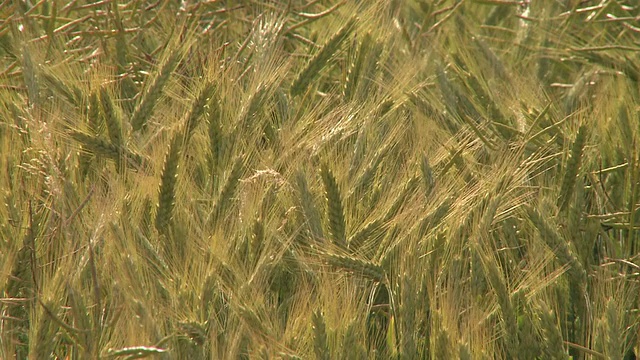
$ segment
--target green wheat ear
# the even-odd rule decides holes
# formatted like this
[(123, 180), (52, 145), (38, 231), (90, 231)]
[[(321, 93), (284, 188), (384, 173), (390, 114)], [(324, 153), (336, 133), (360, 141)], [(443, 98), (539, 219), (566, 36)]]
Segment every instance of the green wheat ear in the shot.
[(181, 138), (177, 132), (170, 143), (169, 148), (165, 157), (164, 166), (161, 177), (161, 181), (158, 200), (158, 210), (155, 223), (156, 228), (160, 233), (165, 233), (172, 217), (175, 204), (175, 191), (177, 179), (177, 172), (179, 164), (179, 159), (181, 147)]
[(572, 147), (570, 155), (565, 168), (565, 172), (561, 186), (558, 201), (559, 210), (562, 211), (566, 209), (572, 196), (580, 166), (583, 150), (585, 144), (587, 128), (583, 123), (580, 127), (577, 135)]
[(333, 242), (345, 250), (347, 248), (346, 239), (346, 226), (342, 202), (339, 188), (333, 173), (324, 163), (321, 168), (321, 175), (325, 190), (325, 194), (327, 202), (327, 214), (329, 222), (329, 227)]
[(171, 74), (177, 66), (181, 57), (179, 52), (174, 52), (169, 57), (151, 83), (142, 95), (141, 99), (134, 111), (130, 121), (134, 131), (139, 131), (145, 128), (148, 120), (151, 116), (157, 102), (160, 98), (164, 87), (168, 81)]
[(376, 281), (381, 283), (385, 281), (385, 274), (384, 270), (381, 266), (369, 261), (353, 257), (331, 254), (324, 255), (328, 264), (336, 268)]
[(299, 95), (305, 92), (312, 81), (317, 77), (319, 73), (327, 64), (330, 59), (339, 48), (341, 44), (355, 28), (356, 19), (352, 18), (339, 30), (328, 41), (307, 64), (303, 70), (299, 73), (291, 86), (290, 91), (292, 95)]
[(314, 337), (314, 352), (317, 360), (330, 360), (330, 353), (327, 341), (326, 325), (322, 314), (318, 309), (312, 313), (312, 326)]
[(369, 54), (370, 50), (372, 47), (372, 38), (371, 33), (367, 33), (361, 42), (357, 52), (356, 58), (349, 68), (346, 79), (343, 92), (346, 101), (352, 100), (356, 92), (361, 72), (365, 59)]
[(241, 177), (243, 169), (243, 158), (239, 156), (235, 160), (231, 170), (221, 190), (217, 201), (214, 207), (213, 213), (211, 218), (214, 222), (220, 220), (224, 213), (230, 206)]
[[(216, 89), (215, 85), (212, 83), (208, 83), (200, 92), (197, 97), (193, 103), (190, 111), (187, 117), (185, 128), (185, 144), (189, 142), (189, 140), (193, 134), (201, 119), (201, 118), (205, 112), (207, 103), (209, 102), (213, 95)], [(212, 111), (217, 111), (217, 109), (213, 109)]]
[(111, 142), (116, 148), (121, 148), (124, 146), (123, 142), (123, 138), (121, 122), (120, 117), (107, 90), (104, 88), (100, 88), (100, 100), (105, 117), (104, 119)]

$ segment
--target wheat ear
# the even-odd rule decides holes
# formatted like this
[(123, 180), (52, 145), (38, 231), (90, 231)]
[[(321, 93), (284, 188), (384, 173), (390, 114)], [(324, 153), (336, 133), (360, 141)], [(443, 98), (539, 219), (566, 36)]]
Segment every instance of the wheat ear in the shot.
[(351, 253), (357, 253), (365, 242), (374, 236), (381, 228), (383, 223), (381, 219), (377, 219), (368, 223), (351, 237), (348, 242), (348, 246)]
[(620, 320), (615, 300), (609, 299), (606, 304), (604, 325), (605, 331), (605, 354), (610, 358), (624, 358), (624, 346), (623, 344), (624, 338), (621, 333)]
[(105, 116), (105, 123), (111, 142), (116, 148), (121, 149), (123, 146), (123, 139), (121, 121), (118, 114), (116, 109), (108, 92), (105, 88), (100, 88), (100, 100), (103, 112)]
[(187, 117), (185, 128), (185, 144), (188, 142), (197, 126), (199, 124), (200, 120), (206, 109), (206, 105), (210, 100), (216, 88), (213, 83), (209, 83), (201, 90), (196, 99), (193, 103), (190, 111)]
[(235, 193), (235, 191), (239, 183), (239, 181), (243, 168), (243, 161), (242, 157), (238, 157), (234, 162), (233, 166), (223, 186), (213, 212), (214, 219), (217, 221), (223, 214), (224, 212), (229, 206)]
[(558, 206), (561, 212), (566, 209), (572, 196), (580, 166), (583, 149), (585, 142), (587, 129), (585, 125), (581, 125), (575, 140), (573, 144), (570, 156), (567, 162), (558, 200)]
[(328, 346), (327, 339), (326, 327), (323, 315), (319, 310), (313, 312), (312, 317), (312, 326), (314, 337), (314, 352), (317, 360), (330, 360), (330, 354)]
[(369, 261), (363, 260), (353, 257), (331, 254), (327, 254), (326, 259), (329, 265), (336, 267), (355, 274), (358, 274), (378, 282), (383, 282), (385, 279), (385, 273), (382, 267)]
[(169, 56), (168, 60), (165, 62), (156, 78), (153, 81), (142, 96), (140, 101), (134, 110), (131, 120), (131, 124), (134, 131), (139, 131), (145, 127), (147, 121), (151, 116), (154, 108), (161, 95), (162, 90), (168, 81), (171, 74), (177, 66), (180, 60), (180, 54), (176, 52)]
[(38, 82), (38, 75), (32, 58), (28, 47), (24, 46), (22, 50), (22, 73), (25, 84), (26, 85), (29, 103), (30, 106), (35, 106), (39, 105), (40, 101), (40, 86)]
[(555, 315), (545, 307), (542, 307), (539, 312), (540, 325), (542, 329), (542, 334), (545, 341), (545, 352), (549, 359), (569, 360), (569, 358), (564, 348), (562, 334), (557, 324)]
[(372, 45), (372, 38), (371, 33), (367, 33), (364, 37), (359, 46), (355, 61), (351, 65), (348, 70), (346, 79), (344, 87), (344, 96), (346, 101), (351, 100), (356, 92), (359, 79), (360, 79), (360, 73), (362, 69), (364, 61), (369, 52)]
[(69, 130), (69, 133), (72, 138), (81, 143), (83, 147), (117, 162), (120, 161), (121, 154), (126, 158), (128, 166), (134, 169), (147, 166), (147, 161), (140, 155), (131, 151), (117, 147), (111, 143), (99, 137), (89, 135), (83, 132), (75, 130)]
[(298, 95), (304, 93), (309, 85), (324, 67), (332, 56), (339, 48), (341, 44), (353, 30), (356, 22), (354, 17), (352, 18), (335, 34), (328, 41), (307, 64), (303, 70), (297, 76), (292, 85), (290, 90), (292, 95)]
[(221, 110), (219, 100), (216, 96), (211, 100), (209, 109), (208, 124), (209, 148), (209, 163), (210, 171), (214, 176), (214, 182), (217, 175), (219, 166), (221, 165), (221, 161), (224, 154), (225, 144), (225, 139), (220, 122), (221, 116)]
[(302, 171), (298, 171), (295, 175), (294, 182), (297, 188), (299, 196), (298, 197), (298, 203), (302, 210), (303, 215), (309, 228), (310, 233), (314, 240), (318, 241), (324, 238), (320, 215), (315, 205), (313, 196), (309, 190), (306, 178)]
[(158, 211), (156, 217), (155, 225), (157, 230), (162, 233), (166, 232), (169, 223), (172, 217), (175, 203), (175, 191), (177, 179), (177, 174), (179, 163), (181, 144), (179, 135), (176, 133), (171, 142), (165, 158), (161, 179), (158, 202)]
[(327, 201), (327, 214), (329, 221), (329, 227), (333, 242), (344, 249), (346, 248), (346, 227), (341, 196), (340, 195), (340, 191), (335, 178), (330, 169), (324, 163), (321, 168), (321, 175), (325, 190), (325, 194)]

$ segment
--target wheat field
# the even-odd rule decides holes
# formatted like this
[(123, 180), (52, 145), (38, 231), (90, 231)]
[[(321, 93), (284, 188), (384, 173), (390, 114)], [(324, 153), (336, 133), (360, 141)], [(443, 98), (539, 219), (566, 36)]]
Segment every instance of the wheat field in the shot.
[(0, 329), (0, 359), (635, 359), (640, 353), (640, 5), (633, 1), (374, 0), (84, 1), (0, 0)]

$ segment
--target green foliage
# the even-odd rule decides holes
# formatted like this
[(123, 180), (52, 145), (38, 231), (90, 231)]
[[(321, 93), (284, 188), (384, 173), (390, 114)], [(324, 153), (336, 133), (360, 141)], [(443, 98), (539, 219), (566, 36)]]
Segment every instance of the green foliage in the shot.
[(131, 359), (137, 358), (242, 359), (267, 358), (378, 359), (547, 359), (636, 358), (640, 352), (640, 204), (640, 109), (637, 5), (632, 1), (384, 1), (96, 1), (4, 1), (0, 7), (0, 286), (0, 358)]

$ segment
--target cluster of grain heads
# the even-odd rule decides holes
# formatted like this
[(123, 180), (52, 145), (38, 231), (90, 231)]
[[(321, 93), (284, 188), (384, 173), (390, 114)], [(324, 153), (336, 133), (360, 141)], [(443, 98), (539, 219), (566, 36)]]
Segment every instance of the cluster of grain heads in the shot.
[(115, 51), (116, 55), (117, 69), (120, 76), (122, 76), (121, 87), (121, 92), (127, 112), (130, 113), (132, 110), (133, 99), (138, 92), (137, 86), (136, 85), (130, 74), (128, 74), (130, 66), (130, 43), (127, 41), (125, 28), (117, 4), (113, 3), (110, 12), (114, 17), (113, 22), (117, 30), (115, 37), (116, 42)]
[(322, 69), (326, 66), (328, 62), (340, 47), (343, 42), (355, 28), (356, 19), (352, 18), (327, 41), (310, 60), (303, 69), (296, 77), (290, 89), (291, 94), (295, 96), (305, 93), (309, 85), (319, 74)]
[(406, 204), (410, 196), (414, 194), (416, 189), (419, 185), (420, 179), (418, 176), (413, 176), (405, 182), (400, 192), (395, 199), (391, 205), (388, 209), (383, 218), (385, 222), (390, 220), (397, 215), (400, 211)]
[[(46, 304), (42, 302), (42, 310), (36, 312), (35, 320), (34, 333), (32, 337), (18, 340), (25, 341), (24, 343), (20, 342), (16, 351), (16, 355), (23, 355), (25, 359), (28, 358), (28, 353), (32, 354), (35, 358), (50, 358), (54, 352), (56, 347), (55, 336), (60, 329), (59, 318), (48, 309), (53, 308), (53, 302), (49, 301)], [(72, 343), (75, 339), (73, 329), (71, 328), (70, 338)], [(22, 348), (26, 344), (28, 348)]]
[(484, 264), (484, 269), (486, 273), (486, 278), (493, 289), (495, 293), (497, 301), (500, 307), (505, 334), (506, 350), (510, 357), (517, 358), (520, 349), (519, 346), (517, 326), (517, 320), (505, 280), (498, 267), (493, 259), (488, 259)]
[(67, 84), (58, 77), (51, 71), (45, 71), (41, 71), (41, 75), (43, 79), (49, 87), (57, 93), (56, 95), (61, 94), (72, 106), (77, 107), (81, 107), (83, 102), (85, 98), (80, 89), (76, 86), (71, 84)]
[(417, 315), (420, 314), (421, 307), (418, 306), (423, 305), (418, 297), (422, 295), (415, 287), (420, 286), (420, 281), (416, 281), (420, 275), (401, 274), (398, 282), (400, 289), (398, 299), (398, 305), (397, 318), (394, 318), (394, 323), (399, 323), (399, 334), (396, 335), (400, 338), (398, 346), (402, 353), (408, 357), (417, 353), (416, 338), (417, 330), (417, 323), (419, 319)]
[(382, 161), (389, 147), (384, 147), (377, 152), (374, 158), (367, 166), (359, 177), (354, 182), (355, 184), (351, 190), (347, 195), (347, 202), (354, 201), (358, 202), (363, 200), (366, 194), (370, 193), (372, 189), (372, 185), (374, 184), (375, 176)]
[(342, 348), (346, 356), (344, 358), (348, 360), (352, 360), (367, 359), (367, 351), (362, 343), (359, 336), (362, 332), (360, 330), (362, 326), (357, 320), (353, 320), (346, 328), (342, 344)]

